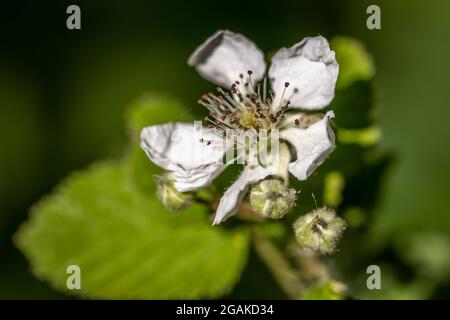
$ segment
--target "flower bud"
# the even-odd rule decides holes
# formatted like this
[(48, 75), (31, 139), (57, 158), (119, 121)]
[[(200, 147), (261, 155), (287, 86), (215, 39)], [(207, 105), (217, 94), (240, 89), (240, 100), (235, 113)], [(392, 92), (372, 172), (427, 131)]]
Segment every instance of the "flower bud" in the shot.
[(271, 179), (262, 181), (252, 187), (250, 194), (250, 204), (253, 210), (259, 215), (265, 218), (277, 219), (281, 218), (291, 209), (295, 202), (296, 198), (296, 193), (295, 189), (290, 189), (281, 181), (277, 179)]
[(299, 218), (294, 224), (294, 229), (296, 237), (300, 245), (313, 251), (322, 254), (332, 254), (335, 250), (336, 246), (346, 227), (346, 222), (341, 218), (336, 215), (334, 210), (333, 210), (324, 207), (313, 211)]
[(178, 191), (174, 186), (173, 182), (167, 173), (163, 176), (159, 176), (155, 175), (154, 178), (158, 185), (156, 193), (157, 197), (160, 201), (168, 210), (173, 211), (178, 211), (183, 209), (190, 205), (194, 196), (190, 193), (183, 193)]

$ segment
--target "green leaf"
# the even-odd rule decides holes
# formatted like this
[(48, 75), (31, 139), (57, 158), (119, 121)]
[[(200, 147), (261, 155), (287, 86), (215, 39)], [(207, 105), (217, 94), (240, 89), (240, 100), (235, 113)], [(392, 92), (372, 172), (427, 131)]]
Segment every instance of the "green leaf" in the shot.
[(133, 139), (139, 138), (139, 134), (142, 128), (149, 125), (162, 124), (168, 122), (186, 122), (193, 121), (193, 117), (187, 108), (177, 100), (172, 98), (168, 95), (160, 94), (146, 93), (136, 100), (128, 107), (127, 120), (127, 126)]
[(406, 237), (401, 235), (395, 244), (397, 251), (404, 261), (415, 267), (418, 271), (419, 274), (425, 277), (437, 280), (448, 279), (450, 275), (450, 238), (448, 235), (434, 231), (429, 231), (427, 232), (411, 233)]
[(336, 58), (339, 64), (339, 75), (337, 85), (337, 89), (342, 89), (348, 87), (357, 81), (363, 81), (370, 80), (375, 74), (375, 67), (372, 58), (361, 43), (358, 40), (348, 37), (339, 36), (332, 39), (331, 46), (336, 53)]
[(337, 126), (338, 128), (355, 129), (362, 129), (374, 125), (376, 118), (376, 113), (377, 91), (372, 82), (356, 82), (351, 86), (343, 90), (337, 90), (335, 98), (332, 102), (331, 107), (337, 116), (333, 121)]
[[(210, 298), (221, 296), (230, 290), (239, 278), (247, 257), (248, 245), (248, 234), (242, 229), (227, 230), (219, 227), (212, 227), (205, 206), (195, 205), (180, 213), (168, 213), (153, 195), (143, 193), (136, 187), (123, 165), (110, 162), (95, 165), (85, 171), (73, 174), (51, 195), (41, 201), (33, 208), (30, 220), (23, 225), (15, 237), (16, 243), (31, 263), (33, 271), (37, 277), (48, 281), (57, 289), (91, 298), (122, 299)], [(67, 290), (66, 285), (66, 267), (73, 264), (81, 267), (81, 290)]]
[(342, 294), (342, 284), (338, 282), (334, 281), (329, 281), (327, 283), (313, 287), (304, 294), (303, 299), (306, 300), (341, 300), (346, 297)]
[(345, 186), (345, 178), (341, 172), (337, 171), (333, 171), (326, 174), (324, 178), (324, 185), (323, 198), (324, 204), (330, 207), (337, 207), (342, 201), (343, 196), (342, 195), (342, 191)]
[(372, 126), (367, 128), (361, 129), (340, 129), (338, 132), (338, 139), (340, 143), (353, 143), (358, 144), (364, 147), (368, 147), (373, 145), (379, 142), (381, 138), (381, 131), (380, 127), (376, 126)]

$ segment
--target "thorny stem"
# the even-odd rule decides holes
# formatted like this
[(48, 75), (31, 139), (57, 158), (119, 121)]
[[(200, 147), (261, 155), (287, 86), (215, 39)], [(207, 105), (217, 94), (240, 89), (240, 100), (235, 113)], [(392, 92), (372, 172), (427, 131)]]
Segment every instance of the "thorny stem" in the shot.
[(257, 253), (266, 265), (282, 289), (290, 299), (300, 299), (304, 291), (304, 286), (299, 275), (276, 246), (268, 238), (255, 228), (252, 228), (252, 238), (254, 247)]

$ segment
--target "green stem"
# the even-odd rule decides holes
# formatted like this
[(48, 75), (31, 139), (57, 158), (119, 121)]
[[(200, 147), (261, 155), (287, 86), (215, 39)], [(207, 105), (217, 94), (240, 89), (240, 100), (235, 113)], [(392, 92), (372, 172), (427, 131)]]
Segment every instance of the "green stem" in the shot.
[(193, 198), (194, 201), (207, 206), (211, 206), (211, 201), (200, 197), (197, 195), (196, 194)]
[(276, 246), (272, 243), (273, 242), (255, 228), (252, 228), (252, 238), (255, 250), (273, 275), (275, 279), (286, 294), (291, 299), (300, 299), (304, 291), (304, 287), (299, 275)]

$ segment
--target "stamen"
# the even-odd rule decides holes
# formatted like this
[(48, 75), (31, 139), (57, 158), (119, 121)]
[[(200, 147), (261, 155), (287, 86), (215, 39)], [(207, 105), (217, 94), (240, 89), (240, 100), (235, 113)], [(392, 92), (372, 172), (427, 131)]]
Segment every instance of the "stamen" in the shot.
[(228, 104), (232, 110), (233, 108), (235, 111), (238, 107), (235, 100), (231, 97), (229, 93), (224, 91), (223, 89), (219, 87), (217, 90), (220, 92), (228, 103)]
[(283, 101), (286, 90), (289, 86), (289, 82), (285, 82), (283, 92), (281, 96), (279, 104), (277, 108), (280, 108), (283, 103)]
[(209, 104), (209, 105), (213, 111), (217, 113), (221, 113), (220, 109), (218, 109), (218, 107), (214, 102), (208, 95), (204, 95), (203, 98), (205, 100), (210, 103)]
[(292, 91), (291, 95), (287, 98), (290, 100), (291, 100), (293, 96), (299, 92), (298, 88), (294, 88)]
[(267, 94), (267, 77), (264, 77), (263, 84), (263, 103), (266, 103), (267, 96), (266, 92)]
[(261, 84), (259, 81), (257, 84), (257, 95), (260, 103), (261, 101), (262, 103), (261, 98)]
[[(276, 126), (279, 122), (285, 118), (284, 114), (289, 108), (290, 101), (286, 99), (287, 88), (291, 85), (287, 82), (284, 83), (284, 88), (278, 108), (274, 110), (272, 105), (275, 101), (274, 93), (272, 89), (268, 89), (267, 81), (267, 77), (264, 77), (263, 81), (258, 83), (253, 83), (252, 75), (252, 71), (248, 69), (248, 82), (242, 82), (246, 79), (244, 74), (239, 74), (239, 80), (232, 83), (229, 91), (223, 89), (219, 87), (215, 93), (210, 92), (202, 96), (198, 103), (208, 109), (210, 115), (204, 119), (209, 123), (207, 127), (219, 129), (218, 134), (226, 132), (229, 129), (241, 129), (245, 130), (254, 129), (270, 129)], [(242, 92), (241, 84), (244, 84), (248, 89)], [(252, 119), (244, 123), (242, 121), (244, 113), (247, 120)], [(297, 125), (301, 121), (295, 121)]]
[(250, 70), (248, 70), (248, 76), (250, 85), (254, 93), (254, 90), (255, 92), (254, 87), (252, 81), (252, 80), (251, 76), (253, 72)]
[(208, 96), (216, 102), (216, 104), (214, 104), (218, 109), (224, 111), (222, 110), (226, 110), (225, 109), (222, 104), (222, 101), (216, 96), (212, 93), (210, 93), (212, 92), (208, 93)]
[(240, 102), (244, 102), (243, 101), (242, 93), (240, 92), (238, 87), (240, 83), (239, 81), (235, 81), (231, 87), (232, 92), (238, 96)]
[(274, 94), (272, 89), (269, 89), (268, 92), (270, 96), (271, 101), (275, 100), (274, 99)]

